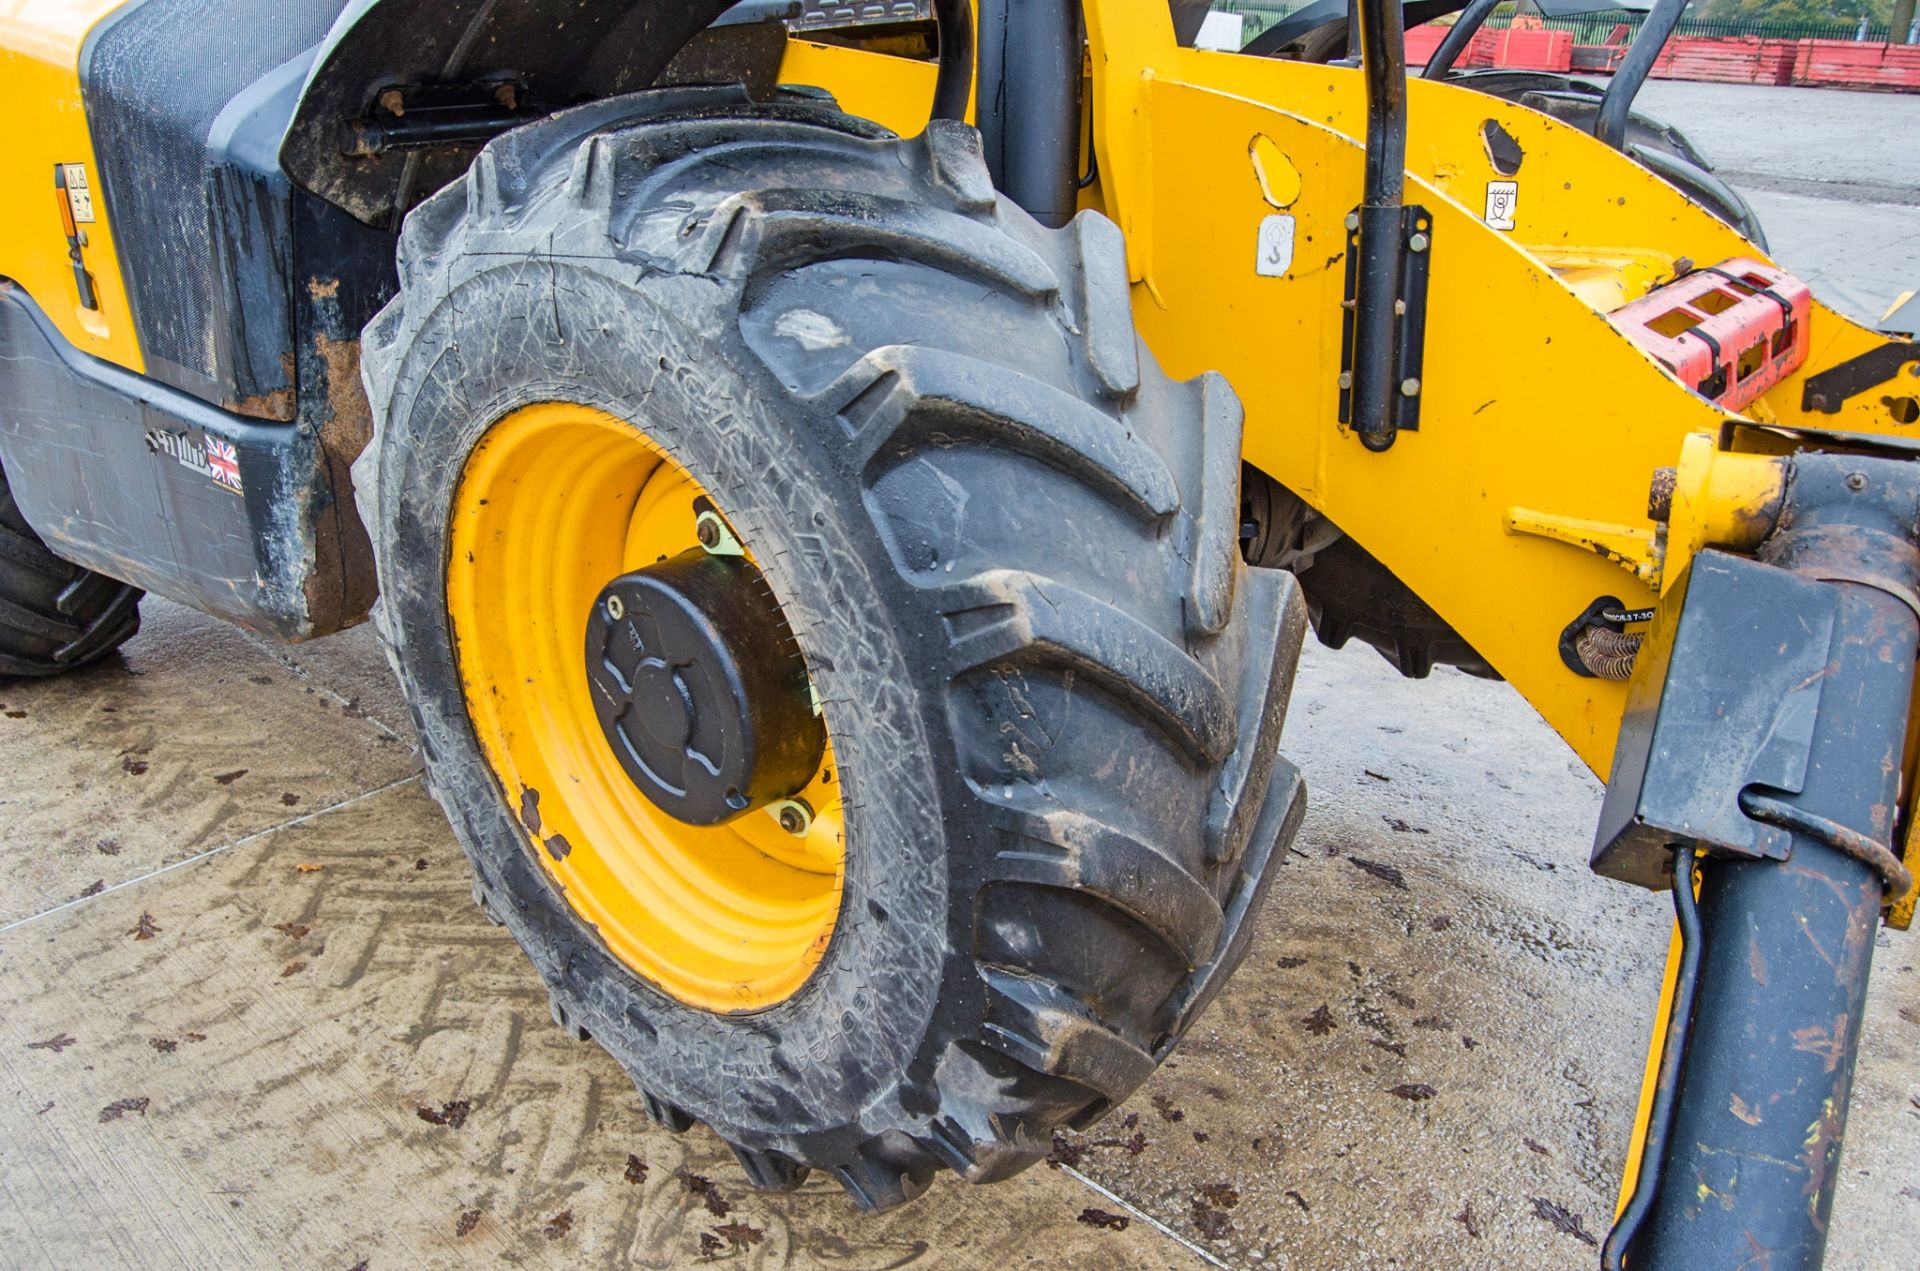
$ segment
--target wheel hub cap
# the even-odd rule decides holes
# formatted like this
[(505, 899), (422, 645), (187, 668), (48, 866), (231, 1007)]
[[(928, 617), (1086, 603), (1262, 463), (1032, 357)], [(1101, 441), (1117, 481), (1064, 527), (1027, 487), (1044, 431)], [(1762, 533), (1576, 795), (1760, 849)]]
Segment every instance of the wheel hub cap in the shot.
[(659, 809), (690, 825), (716, 825), (790, 797), (808, 784), (824, 756), (825, 731), (811, 704), (804, 664), (785, 620), (755, 566), (739, 556), (716, 556), (698, 549), (614, 579), (598, 596), (587, 622), (585, 653), (595, 712), (608, 743), (632, 784)]

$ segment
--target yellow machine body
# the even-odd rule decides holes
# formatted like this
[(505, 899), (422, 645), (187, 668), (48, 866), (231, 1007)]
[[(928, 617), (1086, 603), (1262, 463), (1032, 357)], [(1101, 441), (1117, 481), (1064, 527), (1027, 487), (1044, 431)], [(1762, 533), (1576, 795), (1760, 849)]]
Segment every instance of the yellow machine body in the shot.
[[(99, 173), (82, 99), (78, 65), (88, 35), (101, 19), (123, 6), (126, 0), (0, 0), (0, 84), (5, 84), (9, 119), (6, 143), (0, 147), (0, 186), (10, 193), (0, 204), (0, 278), (24, 288), (42, 307), (61, 334), (78, 349), (135, 371), (145, 369), (103, 199), (97, 197)], [(83, 305), (71, 257), (69, 225), (91, 282), (94, 306)], [(65, 190), (55, 184), (57, 169), (65, 179), (76, 166), (85, 185)]]
[[(1807, 416), (1799, 406), (1806, 377), (1878, 345), (1884, 338), (1815, 302), (1807, 362), (1737, 417), (1692, 392), (1603, 316), (1694, 264), (1764, 254), (1673, 187), (1593, 137), (1526, 108), (1443, 82), (1409, 81), (1408, 200), (1433, 214), (1421, 426), (1384, 453), (1370, 452), (1337, 420), (1346, 218), (1361, 201), (1366, 102), (1360, 70), (1179, 47), (1165, 5), (1089, 2), (1089, 93), (1095, 177), (1082, 198), (1126, 231), (1139, 329), (1162, 364), (1178, 377), (1219, 369), (1247, 407), (1244, 458), (1298, 494), (1391, 568), (1523, 694), (1598, 775), (1607, 776), (1626, 698), (1625, 684), (1575, 675), (1558, 656), (1559, 633), (1601, 594), (1648, 605), (1704, 540), (1672, 543), (1646, 515), (1655, 471), (1679, 464), (1686, 443), (1738, 418), (1889, 435), (1902, 431), (1876, 396), (1856, 397), (1837, 415)], [(925, 120), (934, 74), (925, 65), (798, 39), (790, 44), (782, 79), (826, 86), (852, 111), (909, 131)], [(1277, 277), (1257, 271), (1262, 221), (1279, 214), (1292, 217), (1293, 262)], [(1516, 174), (1496, 172), (1481, 133), (1486, 121), (1497, 120), (1525, 155)], [(1490, 228), (1483, 218), (1488, 183), (1518, 182), (1512, 231)], [(1755, 490), (1721, 486), (1719, 520), (1734, 521)]]

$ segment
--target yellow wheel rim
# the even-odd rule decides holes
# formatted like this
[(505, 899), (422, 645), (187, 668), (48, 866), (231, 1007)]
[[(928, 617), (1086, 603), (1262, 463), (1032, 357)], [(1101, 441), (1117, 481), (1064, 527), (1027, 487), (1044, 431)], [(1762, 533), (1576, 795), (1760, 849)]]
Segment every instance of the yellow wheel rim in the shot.
[(544, 403), (516, 410), (489, 431), (467, 461), (453, 504), (447, 597), (463, 690), (474, 731), (511, 807), (520, 813), (534, 855), (615, 958), (687, 1005), (718, 1011), (750, 1011), (783, 1001), (803, 985), (824, 955), (838, 914), (844, 874), (844, 824), (830, 737), (820, 769), (797, 798), (813, 811), (810, 825), (796, 835), (765, 809), (713, 828), (688, 825), (656, 807), (624, 773), (595, 716), (583, 653), (589, 615), (601, 589), (616, 577), (697, 547), (695, 499), (709, 496), (685, 469), (633, 426), (604, 412), (571, 403)]

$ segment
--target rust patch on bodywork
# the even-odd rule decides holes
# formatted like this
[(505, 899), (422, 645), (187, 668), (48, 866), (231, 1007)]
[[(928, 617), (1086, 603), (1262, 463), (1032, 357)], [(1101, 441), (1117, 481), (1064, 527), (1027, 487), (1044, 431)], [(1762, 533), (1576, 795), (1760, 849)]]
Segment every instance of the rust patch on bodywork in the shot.
[(360, 377), (360, 341), (341, 311), (339, 278), (310, 277), (306, 288), (313, 312), (312, 339), (301, 355), (303, 423), (312, 430), (316, 445), (315, 462), (328, 503), (313, 510), (313, 566), (304, 586), (311, 627), (317, 634), (354, 625), (369, 612), (377, 593), (372, 544), (355, 505), (351, 466), (372, 438), (373, 414)]
[(231, 412), (252, 418), (273, 422), (292, 422), (297, 416), (298, 402), (295, 386), (296, 375), (293, 355), (289, 353), (281, 356), (281, 368), (286, 387), (269, 392), (223, 402), (223, 407)]

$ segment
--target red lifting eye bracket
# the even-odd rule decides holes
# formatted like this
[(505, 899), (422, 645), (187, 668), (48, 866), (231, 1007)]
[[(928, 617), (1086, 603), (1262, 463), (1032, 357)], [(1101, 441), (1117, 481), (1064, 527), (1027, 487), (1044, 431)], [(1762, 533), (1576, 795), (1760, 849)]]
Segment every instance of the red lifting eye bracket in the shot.
[(74, 275), (80, 303), (83, 308), (97, 311), (99, 306), (92, 278), (85, 266), (83, 255), (83, 233), (75, 219), (72, 193), (69, 188), (66, 165), (57, 163), (54, 167), (54, 180), (61, 224), (67, 241), (69, 258)]
[(1609, 321), (1691, 388), (1729, 411), (1741, 410), (1799, 367), (1808, 353), (1811, 293), (1806, 284), (1781, 269), (1749, 258), (1733, 258), (1718, 265), (1693, 270), (1609, 314)]

